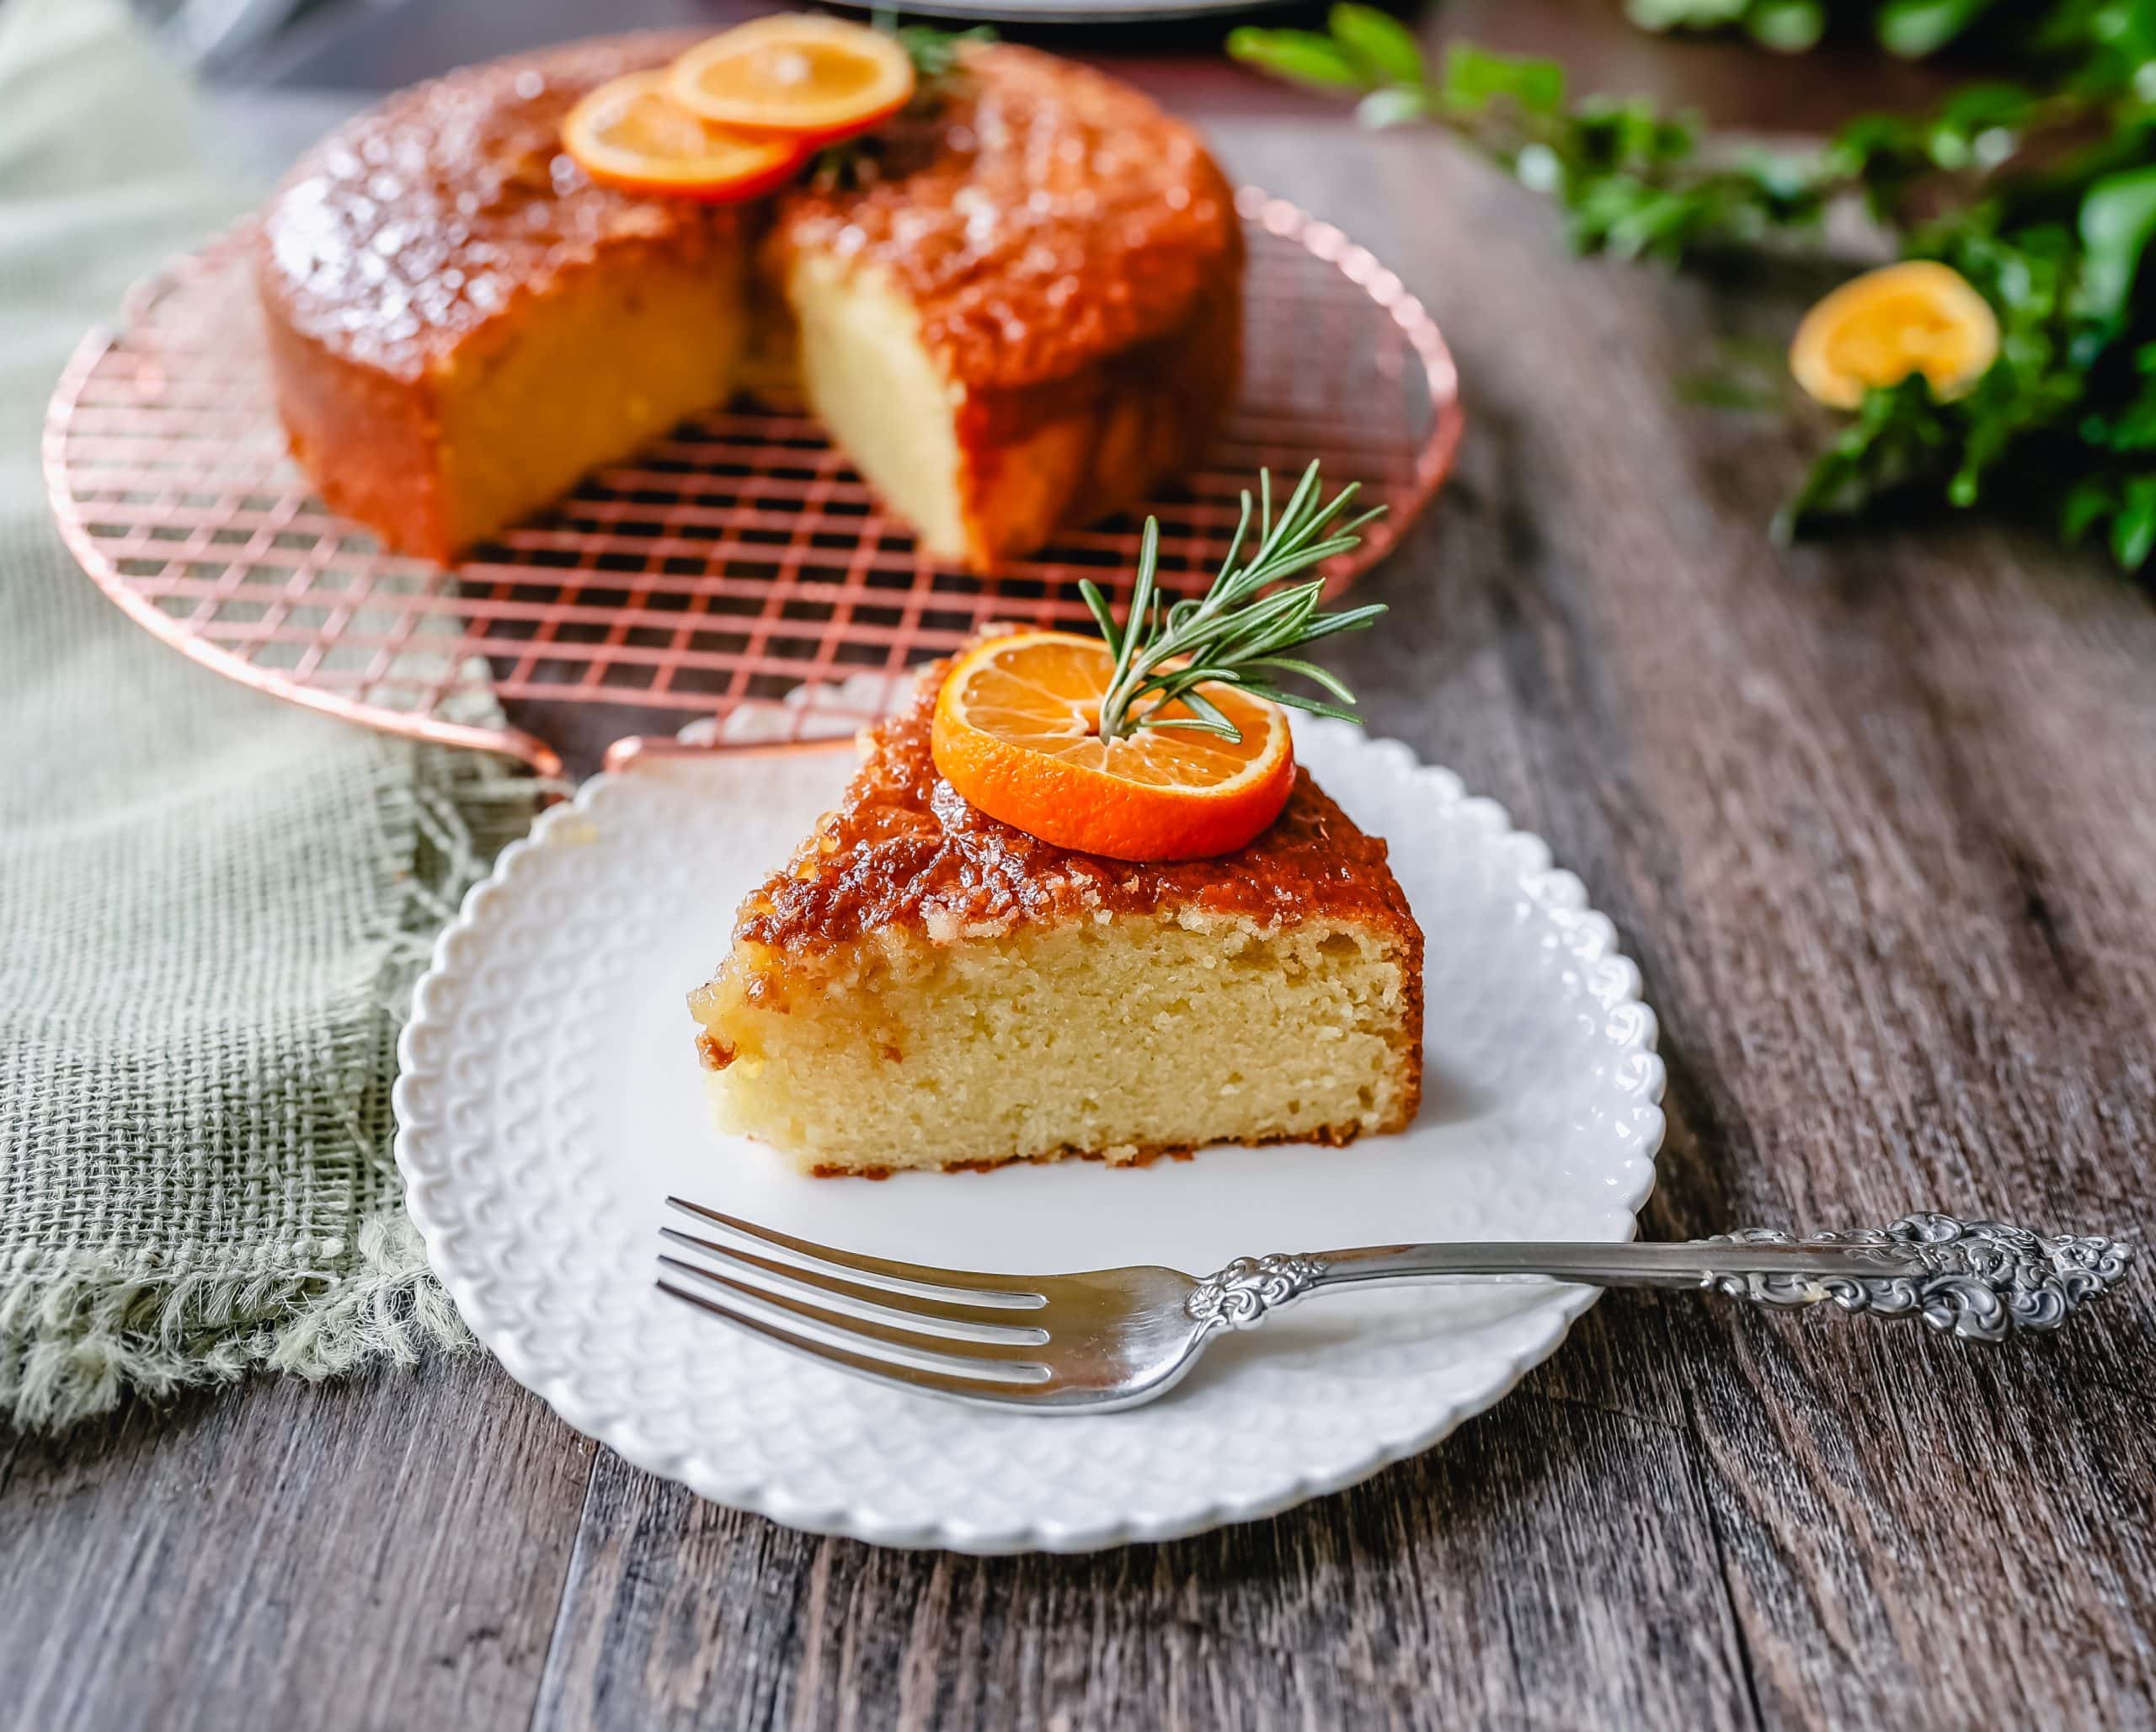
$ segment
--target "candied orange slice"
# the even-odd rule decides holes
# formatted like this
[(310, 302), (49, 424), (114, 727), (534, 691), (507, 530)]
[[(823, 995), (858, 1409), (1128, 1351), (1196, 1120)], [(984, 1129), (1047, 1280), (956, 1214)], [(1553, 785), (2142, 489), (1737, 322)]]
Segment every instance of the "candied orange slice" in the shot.
[[(1151, 727), (1108, 742), (1098, 737), (1097, 721), (1113, 665), (1104, 642), (1073, 633), (1033, 632), (990, 638), (960, 656), (949, 672), (936, 706), (931, 743), (937, 769), (963, 797), (984, 812), (1059, 846), (1125, 860), (1166, 861), (1227, 854), (1252, 839), (1276, 818), (1294, 784), (1295, 767), (1287, 717), (1278, 707), (1224, 684), (1208, 684), (1203, 694), (1241, 730), (1240, 743), (1211, 733)], [(1166, 713), (1191, 713), (1179, 704)]]
[(671, 195), (718, 202), (748, 199), (788, 179), (805, 158), (808, 151), (797, 141), (742, 132), (712, 124), (678, 106), (668, 97), (665, 73), (654, 71), (618, 77), (591, 91), (573, 108), (562, 125), (564, 148), (594, 179), (637, 191)]
[(670, 69), (670, 90), (679, 105), (715, 123), (746, 131), (790, 136), (808, 144), (824, 144), (864, 131), (902, 109), (915, 93), (915, 68), (903, 45), (884, 31), (835, 19), (796, 13), (765, 17), (712, 37), (684, 53)]
[(1923, 374), (1935, 397), (1944, 401), (1968, 391), (1992, 365), (1999, 351), (1999, 329), (1994, 312), (1979, 292), (1949, 266), (1929, 261), (1909, 261), (1873, 270), (1840, 285), (1812, 307), (1801, 323), (1790, 349), (1790, 367), (1799, 385), (1815, 399), (1835, 408), (1855, 408), (1869, 389), (1897, 383), (1912, 374)]

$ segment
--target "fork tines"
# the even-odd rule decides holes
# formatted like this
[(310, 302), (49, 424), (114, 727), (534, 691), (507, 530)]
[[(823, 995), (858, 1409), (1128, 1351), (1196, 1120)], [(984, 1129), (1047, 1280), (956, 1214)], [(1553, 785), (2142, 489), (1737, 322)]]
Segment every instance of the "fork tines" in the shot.
[(1050, 1340), (1047, 1328), (1011, 1319), (1011, 1314), (1044, 1308), (1045, 1295), (1004, 1283), (1015, 1279), (865, 1256), (793, 1237), (671, 1196), (668, 1206), (782, 1256), (664, 1227), (664, 1239), (696, 1254), (698, 1262), (662, 1254), (660, 1264), (691, 1284), (660, 1278), (660, 1290), (782, 1348), (892, 1386), (981, 1400), (1025, 1399), (1054, 1375), (1033, 1353)]

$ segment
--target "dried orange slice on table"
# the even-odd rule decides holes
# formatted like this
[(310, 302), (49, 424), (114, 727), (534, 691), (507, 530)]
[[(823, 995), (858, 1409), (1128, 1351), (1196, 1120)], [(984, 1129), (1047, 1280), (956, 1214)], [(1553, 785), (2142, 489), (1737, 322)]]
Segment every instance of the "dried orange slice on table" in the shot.
[[(1202, 694), (1241, 731), (1241, 739), (1177, 728), (1149, 728), (1109, 741), (1100, 738), (1097, 726), (1114, 666), (1105, 642), (1075, 634), (1034, 631), (992, 638), (961, 656), (946, 679), (935, 711), (931, 743), (936, 768), (962, 797), (980, 810), (1059, 846), (1123, 859), (1162, 861), (1200, 858), (1233, 851), (1256, 837), (1278, 815), (1294, 785), (1295, 766), (1287, 716), (1279, 707), (1224, 684), (1209, 683)], [(1167, 715), (1191, 713), (1177, 705)]]
[(745, 133), (711, 123), (677, 105), (669, 96), (665, 72), (630, 74), (603, 84), (580, 99), (563, 124), (563, 139), (566, 150), (594, 179), (636, 191), (728, 202), (756, 196), (789, 179), (806, 158), (808, 151), (798, 140)]
[(902, 109), (915, 93), (915, 67), (905, 48), (889, 33), (840, 19), (803, 14), (782, 14), (759, 19), (715, 36), (684, 53), (670, 70), (670, 92), (679, 106), (712, 122), (750, 132), (783, 135), (811, 145), (823, 145), (868, 129)]
[(1981, 294), (1956, 270), (1934, 261), (1908, 261), (1866, 273), (1833, 290), (1806, 313), (1792, 343), (1790, 361), (1792, 374), (1806, 393), (1833, 408), (1855, 408), (1870, 388), (1892, 386), (1916, 372), (1924, 376), (1935, 396), (1944, 402), (1972, 388), (1998, 357), (2000, 336), (1996, 315)]

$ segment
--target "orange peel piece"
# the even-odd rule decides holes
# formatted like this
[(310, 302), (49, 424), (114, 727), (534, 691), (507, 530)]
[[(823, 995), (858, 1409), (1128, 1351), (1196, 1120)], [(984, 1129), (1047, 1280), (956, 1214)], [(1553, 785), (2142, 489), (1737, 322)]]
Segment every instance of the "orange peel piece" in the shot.
[[(931, 731), (931, 749), (937, 770), (970, 805), (1058, 846), (1124, 860), (1166, 861), (1229, 854), (1254, 839), (1277, 818), (1295, 783), (1296, 770), (1288, 717), (1279, 707), (1223, 683), (1208, 683), (1203, 695), (1241, 729), (1241, 739), (1180, 728), (1146, 728), (1111, 741), (1100, 738), (1097, 722), (1113, 673), (1113, 660), (1103, 642), (1070, 632), (1029, 632), (990, 638), (963, 654), (952, 668), (938, 697)], [(1166, 713), (1191, 713), (1179, 704)]]
[(883, 31), (837, 19), (792, 13), (760, 19), (709, 39), (680, 55), (668, 72), (670, 91), (677, 104), (709, 121), (744, 131), (786, 136), (814, 147), (867, 131), (903, 108), (914, 94), (915, 78), (912, 61), (899, 41)]
[(1892, 386), (1921, 373), (1939, 400), (1949, 400), (1972, 388), (1998, 357), (2000, 338), (1998, 319), (1989, 303), (1967, 280), (1946, 265), (1931, 261), (1906, 261), (1869, 272), (1838, 286), (1810, 309), (1798, 328), (1790, 354), (1790, 370), (1798, 384), (1816, 400), (1837, 408), (1856, 408), (1870, 389)]
[(633, 191), (676, 195), (720, 203), (744, 200), (771, 189), (792, 176), (808, 153), (798, 141), (742, 132), (713, 125), (672, 102), (664, 72), (632, 73), (598, 87), (578, 102), (563, 122), (563, 147), (594, 179)]

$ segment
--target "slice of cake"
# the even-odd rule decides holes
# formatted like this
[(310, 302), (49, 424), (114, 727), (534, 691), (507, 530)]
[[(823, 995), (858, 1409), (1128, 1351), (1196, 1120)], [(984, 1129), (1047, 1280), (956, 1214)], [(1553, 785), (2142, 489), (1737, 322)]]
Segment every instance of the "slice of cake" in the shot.
[(934, 711), (947, 664), (926, 669), (912, 706), (865, 735), (866, 759), (841, 803), (739, 912), (732, 951), (691, 1002), (718, 1124), (771, 1143), (799, 1170), (825, 1175), (970, 1166), (1079, 1154), (1123, 1164), (1207, 1143), (1310, 1140), (1333, 1143), (1407, 1125), (1422, 1089), (1422, 938), (1379, 840), (1361, 832), (1299, 768), (1278, 818), (1237, 852), (1176, 863), (1134, 862), (1065, 850), (979, 811), (939, 775), (931, 750)]

